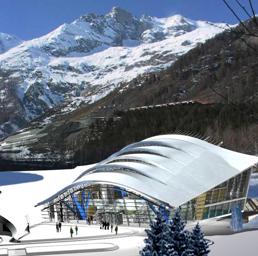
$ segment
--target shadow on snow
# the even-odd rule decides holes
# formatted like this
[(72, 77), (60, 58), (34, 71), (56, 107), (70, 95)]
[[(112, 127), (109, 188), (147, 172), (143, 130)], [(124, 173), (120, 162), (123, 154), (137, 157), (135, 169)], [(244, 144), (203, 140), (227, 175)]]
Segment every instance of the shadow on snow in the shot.
[(0, 175), (0, 186), (10, 185), (24, 183), (33, 182), (38, 181), (43, 179), (43, 176), (37, 174), (25, 173), (15, 172), (15, 171), (13, 172), (1, 172)]

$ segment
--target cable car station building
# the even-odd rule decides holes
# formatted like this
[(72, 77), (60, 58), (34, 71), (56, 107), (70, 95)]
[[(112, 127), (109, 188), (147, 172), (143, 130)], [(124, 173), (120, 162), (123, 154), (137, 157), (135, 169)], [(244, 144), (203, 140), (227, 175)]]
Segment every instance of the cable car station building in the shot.
[(148, 224), (153, 217), (155, 208), (161, 205), (167, 212), (180, 207), (184, 220), (199, 220), (229, 215), (234, 207), (239, 207), (243, 212), (246, 201), (250, 176), (258, 161), (257, 157), (231, 151), (190, 136), (178, 135), (162, 135), (149, 138), (139, 142), (129, 145), (100, 163), (88, 166), (76, 167), (81, 169), (81, 174), (67, 186), (37, 205), (44, 205), (50, 219), (62, 221), (78, 220), (86, 220), (91, 223), (105, 221), (116, 224), (137, 225)]

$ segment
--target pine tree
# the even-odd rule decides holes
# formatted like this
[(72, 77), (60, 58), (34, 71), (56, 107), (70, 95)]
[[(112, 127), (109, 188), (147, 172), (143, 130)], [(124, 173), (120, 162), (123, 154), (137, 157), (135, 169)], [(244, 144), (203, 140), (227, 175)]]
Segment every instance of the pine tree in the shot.
[(192, 248), (192, 236), (193, 236), (192, 232), (186, 230), (184, 231), (185, 233), (186, 241), (185, 239), (186, 248), (184, 252), (183, 251), (182, 256), (197, 256), (194, 253), (193, 249)]
[[(144, 240), (145, 244), (145, 246), (141, 252), (140, 253), (141, 256), (168, 256), (167, 252), (167, 247), (165, 238), (166, 230), (166, 224), (161, 212), (160, 208), (156, 213), (155, 221), (151, 222), (150, 225), (150, 229), (146, 230), (145, 230), (147, 234), (147, 238)], [(178, 255), (174, 255), (172, 256), (176, 256)]]
[(182, 256), (196, 256), (196, 254), (194, 254), (194, 252), (191, 248), (187, 248), (182, 254)]
[(174, 250), (176, 249), (171, 248), (167, 248), (167, 255), (172, 256), (179, 256), (178, 252), (176, 251)]
[[(167, 242), (164, 238), (164, 233), (165, 235), (164, 231), (161, 239), (158, 244), (160, 248), (159, 250), (159, 254), (157, 255), (168, 256), (172, 255), (173, 254), (168, 254)], [(174, 255), (172, 256), (176, 256), (178, 255)]]
[(188, 236), (186, 231), (184, 230), (185, 224), (181, 217), (180, 209), (177, 209), (173, 217), (169, 223), (165, 237), (167, 241), (168, 253), (173, 252), (173, 251), (177, 252), (178, 256), (188, 256), (188, 254), (183, 255), (183, 254), (188, 248)]
[(140, 253), (141, 256), (206, 256), (210, 253), (208, 243), (204, 236), (199, 224), (196, 225), (192, 232), (184, 230), (185, 224), (181, 217), (180, 209), (176, 210), (176, 211), (173, 217), (167, 225), (162, 213), (164, 213), (160, 207), (156, 214), (155, 221), (150, 223), (150, 229), (146, 230), (147, 236), (145, 240), (145, 246)]
[(208, 243), (206, 239), (205, 240), (204, 235), (198, 222), (197, 224), (193, 230), (192, 232), (191, 243), (191, 248), (196, 256), (207, 256), (209, 253), (210, 252)]

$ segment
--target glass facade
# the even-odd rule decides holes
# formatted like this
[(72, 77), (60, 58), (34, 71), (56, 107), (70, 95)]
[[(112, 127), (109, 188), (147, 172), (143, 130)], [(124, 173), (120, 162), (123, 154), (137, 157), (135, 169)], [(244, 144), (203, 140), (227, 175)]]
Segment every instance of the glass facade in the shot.
[(211, 218), (223, 215), (230, 214), (233, 207), (237, 205), (243, 210), (244, 208), (251, 171), (250, 169), (232, 178), (208, 191), (204, 193), (198, 197), (181, 206), (183, 215), (186, 220), (199, 220), (204, 219)]
[[(133, 193), (126, 191), (122, 188), (109, 185), (91, 185), (91, 186), (75, 188), (58, 197), (54, 202), (47, 207), (49, 218), (53, 220), (55, 213), (59, 220), (68, 222), (72, 220), (84, 220), (90, 223), (100, 223), (104, 221), (114, 224), (137, 225), (141, 226), (149, 223), (155, 215), (153, 209), (157, 206)], [(198, 220), (216, 217), (223, 215), (230, 214), (233, 207), (238, 206), (242, 211), (244, 208), (249, 180), (250, 178), (251, 168), (206, 192), (186, 203), (181, 206), (181, 211), (182, 215), (185, 220)], [(170, 209), (172, 215), (175, 209)]]
[(53, 206), (53, 205), (48, 208), (49, 213), (49, 217), (53, 220), (55, 212), (56, 211), (59, 220), (62, 221), (68, 222), (72, 220), (84, 220), (89, 223), (100, 223), (104, 221), (114, 224), (136, 225), (139, 226), (149, 223), (154, 216), (154, 213), (149, 205), (149, 202), (132, 193), (126, 191), (118, 187), (107, 185), (93, 185), (89, 187), (75, 191), (62, 199)]

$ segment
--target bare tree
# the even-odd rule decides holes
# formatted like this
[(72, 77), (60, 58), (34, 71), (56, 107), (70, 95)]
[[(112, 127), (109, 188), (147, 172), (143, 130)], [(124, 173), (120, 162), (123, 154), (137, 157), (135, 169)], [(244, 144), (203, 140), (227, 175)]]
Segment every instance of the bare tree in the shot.
[[(252, 0), (248, 0), (249, 4), (249, 8), (250, 10), (238, 0), (235, 0), (236, 3), (239, 7), (245, 14), (247, 19), (248, 19), (252, 20), (257, 27), (258, 29), (258, 23), (257, 19), (253, 5)], [(228, 0), (222, 0), (226, 6), (238, 21), (241, 26), (246, 30), (247, 35), (251, 36), (258, 37), (258, 31), (251, 31), (242, 20), (240, 17), (240, 14), (229, 4)]]
[[(249, 49), (254, 52), (258, 55), (258, 16), (256, 15), (256, 11), (254, 7), (254, 0), (247, 0), (244, 5), (240, 0), (222, 0), (225, 5), (234, 17), (236, 18), (239, 23), (238, 27), (232, 28), (234, 27), (229, 27), (230, 32), (234, 33), (236, 37), (234, 38), (241, 40), (246, 46)], [(244, 13), (244, 22), (241, 18)], [(225, 101), (225, 96), (220, 95)]]
[[(232, 5), (232, 1), (230, 4), (229, 0), (222, 0), (223, 2), (232, 14), (237, 20), (239, 23), (239, 27), (235, 28), (230, 27), (230, 29), (247, 47), (252, 50), (256, 53), (258, 54), (258, 50), (256, 46), (253, 44), (251, 42), (253, 38), (258, 38), (258, 18), (256, 15), (254, 7), (253, 2), (252, 0), (248, 0), (248, 4), (242, 4), (239, 0), (235, 0), (233, 1), (238, 7), (238, 9), (235, 9)], [(243, 21), (241, 18), (241, 13), (244, 13), (245, 17), (248, 21), (248, 22)]]

